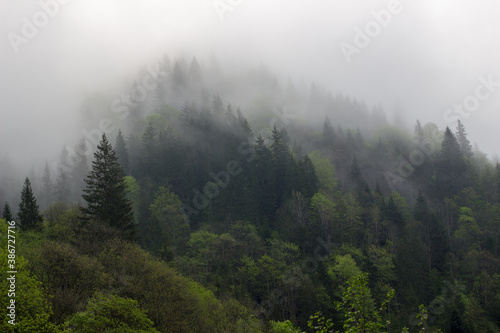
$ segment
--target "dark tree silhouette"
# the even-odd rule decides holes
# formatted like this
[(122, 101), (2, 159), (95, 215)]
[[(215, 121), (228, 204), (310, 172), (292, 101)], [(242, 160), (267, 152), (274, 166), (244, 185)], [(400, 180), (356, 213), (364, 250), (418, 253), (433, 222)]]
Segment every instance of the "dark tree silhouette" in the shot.
[(3, 208), (2, 213), (2, 218), (6, 220), (7, 221), (12, 221), (13, 219), (13, 218), (10, 206), (8, 203), (9, 202), (6, 202)]
[(22, 191), (21, 196), (21, 203), (19, 204), (18, 221), (20, 225), (23, 230), (40, 229), (43, 221), (43, 217), (39, 214), (39, 207), (33, 193), (29, 179), (26, 177)]
[(82, 196), (88, 206), (80, 208), (83, 214), (83, 220), (87, 221), (92, 220), (103, 223), (124, 232), (126, 238), (131, 239), (135, 238), (135, 227), (133, 217), (133, 212), (130, 200), (126, 196), (126, 188), (123, 170), (119, 164), (116, 154), (114, 150), (104, 134), (97, 148), (97, 150), (94, 154), (94, 160), (92, 163), (92, 169), (86, 179), (87, 186)]

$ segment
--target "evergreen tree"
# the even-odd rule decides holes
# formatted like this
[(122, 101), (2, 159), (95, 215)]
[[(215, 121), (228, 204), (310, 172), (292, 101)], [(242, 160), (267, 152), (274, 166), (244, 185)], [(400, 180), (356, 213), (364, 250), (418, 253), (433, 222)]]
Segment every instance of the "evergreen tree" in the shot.
[(448, 244), (444, 230), (437, 217), (430, 209), (426, 199), (419, 190), (414, 211), (414, 219), (422, 223), (423, 229), (423, 240), (425, 247), (428, 269), (437, 268), (438, 270), (442, 270), (444, 265), (445, 255), (448, 250)]
[(34, 229), (40, 229), (44, 218), (39, 214), (39, 207), (33, 193), (29, 179), (26, 177), (22, 191), (21, 196), (21, 203), (19, 204), (18, 221), (21, 227), (25, 230)]
[(356, 149), (361, 150), (364, 146), (364, 140), (358, 127), (356, 133), (354, 140), (355, 141), (355, 145)]
[(197, 112), (196, 108), (194, 104), (191, 104), (186, 101), (185, 102), (181, 108), (181, 118), (186, 124), (193, 125), (194, 122), (197, 117)]
[(189, 72), (190, 83), (194, 86), (201, 83), (202, 77), (202, 73), (201, 68), (196, 58), (197, 57), (194, 57), (190, 65)]
[(225, 118), (228, 123), (231, 127), (236, 127), (238, 124), (236, 116), (235, 116), (231, 106), (228, 102), (225, 112)]
[(115, 152), (104, 133), (102, 139), (97, 148), (97, 150), (94, 154), (94, 160), (92, 163), (92, 168), (86, 180), (87, 186), (82, 197), (87, 202), (87, 207), (82, 207), (83, 219), (87, 221), (92, 220), (103, 223), (124, 232), (125, 238), (132, 239), (135, 237), (135, 228), (131, 203), (126, 196), (126, 188), (123, 171), (119, 163)]
[(415, 139), (420, 143), (421, 141), (422, 143), (425, 138), (425, 133), (423, 129), (419, 120), (417, 119), (415, 127)]
[(319, 182), (315, 170), (314, 166), (309, 156), (305, 155), (298, 163), (299, 179), (297, 179), (298, 183), (298, 189), (306, 198), (310, 198), (318, 191), (319, 187)]
[(459, 144), (460, 146), (460, 150), (464, 156), (470, 158), (473, 156), (473, 152), (472, 147), (467, 137), (467, 136), (464, 125), (462, 124), (460, 120), (458, 120), (456, 136)]
[(414, 210), (414, 218), (418, 221), (424, 221), (429, 218), (430, 211), (428, 206), (427, 201), (420, 190), (419, 190), (416, 201), (416, 204)]
[(126, 176), (130, 175), (130, 165), (128, 151), (127, 149), (125, 140), (122, 133), (120, 129), (116, 138), (116, 140), (115, 149), (119, 164), (123, 169)]
[(74, 195), (74, 200), (76, 201), (79, 199), (82, 192), (85, 187), (85, 182), (84, 180), (89, 170), (87, 162), (87, 150), (86, 141), (83, 137), (76, 146), (75, 150), (76, 154), (73, 158), (71, 174), (72, 183), (73, 187), (72, 195)]
[(274, 214), (276, 198), (274, 173), (273, 168), (272, 154), (268, 147), (265, 145), (263, 137), (259, 134), (256, 140), (255, 150), (256, 158), (251, 163), (251, 168), (252, 172), (250, 176), (250, 183), (252, 186), (252, 193), (251, 198), (256, 201), (257, 208), (256, 210), (257, 220), (262, 221), (263, 217), (267, 218), (271, 218)]
[(323, 139), (326, 145), (330, 145), (333, 144), (335, 135), (335, 131), (328, 116), (328, 114), (325, 118), (323, 126)]
[(141, 162), (142, 166), (141, 170), (144, 176), (152, 176), (156, 168), (157, 162), (157, 145), (158, 147), (157, 133), (153, 126), (151, 121), (142, 136), (142, 141)]
[(247, 120), (242, 114), (240, 109), (238, 107), (237, 110), (237, 120), (240, 127), (243, 131), (243, 133), (245, 136), (246, 137), (252, 136), (253, 133)]
[(353, 160), (350, 171), (350, 175), (353, 181), (356, 192), (357, 199), (362, 206), (362, 207), (367, 208), (373, 203), (373, 199), (370, 188), (368, 184), (362, 175), (356, 156), (354, 154)]
[(184, 90), (186, 86), (186, 75), (184, 65), (184, 60), (179, 60), (175, 62), (175, 63), (172, 70), (172, 78), (173, 90), (177, 93), (182, 93)]
[(60, 167), (58, 170), (58, 173), (54, 190), (54, 194), (56, 201), (68, 203), (70, 201), (69, 198), (71, 194), (71, 191), (68, 176), (64, 168)]
[(224, 106), (222, 100), (219, 95), (220, 94), (214, 94), (212, 98), (212, 110), (213, 114), (218, 115), (222, 114), (224, 111)]
[(272, 153), (274, 165), (275, 188), (277, 200), (276, 207), (280, 206), (285, 198), (291, 193), (290, 182), (288, 182), (290, 174), (291, 155), (282, 132), (275, 125), (272, 131), (271, 141), (270, 149)]
[(51, 204), (53, 200), (54, 190), (54, 185), (51, 178), (51, 174), (50, 169), (47, 162), (46, 163), (43, 174), (41, 180), (41, 193), (40, 193), (42, 197), (41, 201), (42, 209), (46, 208), (47, 207)]
[(437, 185), (439, 190), (443, 196), (451, 196), (455, 194), (467, 185), (468, 178), (466, 174), (467, 170), (459, 144), (455, 136), (449, 128), (448, 126), (445, 131), (438, 162), (436, 167), (437, 177)]
[(6, 202), (3, 208), (2, 213), (2, 218), (6, 220), (7, 221), (12, 221), (13, 219), (13, 218), (10, 206), (8, 203), (9, 202)]
[(362, 180), (362, 177), (360, 168), (355, 155), (353, 155), (353, 160), (350, 171), (350, 175), (352, 179), (356, 182), (358, 182)]

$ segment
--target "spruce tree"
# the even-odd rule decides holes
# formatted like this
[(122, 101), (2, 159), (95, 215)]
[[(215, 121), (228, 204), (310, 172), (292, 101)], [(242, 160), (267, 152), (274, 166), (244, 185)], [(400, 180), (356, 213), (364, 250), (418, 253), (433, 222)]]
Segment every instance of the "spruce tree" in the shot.
[(154, 128), (152, 122), (149, 123), (143, 134), (142, 139), (141, 162), (141, 171), (143, 176), (153, 176), (157, 170), (158, 158), (158, 145), (157, 132)]
[(437, 184), (442, 196), (451, 196), (457, 193), (467, 184), (468, 178), (466, 174), (467, 170), (460, 147), (456, 137), (448, 127), (447, 127), (445, 131), (438, 162), (436, 166), (437, 170)]
[(37, 203), (36, 199), (33, 194), (31, 184), (28, 177), (26, 177), (22, 191), (21, 196), (21, 203), (19, 204), (18, 221), (20, 226), (25, 230), (34, 229), (40, 229), (44, 218), (39, 214), (39, 207)]
[(228, 102), (225, 112), (225, 118), (228, 124), (233, 128), (237, 126), (238, 124), (237, 118), (236, 117), (234, 113), (230, 104)]
[(172, 71), (172, 84), (174, 92), (178, 94), (183, 92), (186, 86), (186, 79), (187, 81), (185, 70), (184, 60), (183, 59), (175, 62)]
[(211, 107), (213, 114), (218, 115), (222, 114), (224, 111), (224, 105), (221, 98), (220, 98), (219, 94), (214, 94), (212, 97), (212, 107)]
[(125, 140), (121, 131), (120, 129), (119, 131), (116, 140), (115, 149), (119, 164), (120, 164), (124, 171), (125, 175), (130, 175), (130, 165), (128, 151), (127, 149)]
[(2, 213), (2, 218), (6, 220), (7, 221), (12, 221), (13, 219), (13, 218), (10, 206), (8, 203), (9, 202), (6, 202), (3, 208)]
[(82, 196), (87, 203), (86, 207), (81, 208), (84, 221), (93, 220), (114, 228), (123, 232), (126, 239), (134, 239), (135, 235), (135, 227), (133, 217), (133, 212), (131, 202), (126, 196), (127, 194), (123, 169), (119, 164), (116, 153), (104, 134), (94, 154), (94, 160), (92, 163), (92, 169), (89, 173), (86, 180), (87, 185)]
[(335, 131), (328, 116), (328, 114), (325, 118), (323, 126), (323, 140), (326, 145), (330, 145), (333, 144), (335, 137)]
[(418, 143), (423, 142), (425, 138), (425, 133), (423, 129), (419, 120), (417, 119), (415, 127), (415, 136), (414, 136)]
[(317, 177), (314, 166), (309, 156), (305, 155), (302, 159), (299, 160), (298, 165), (298, 170), (300, 173), (298, 179), (296, 180), (298, 183), (298, 189), (306, 198), (310, 198), (318, 191), (319, 187), (319, 182)]
[(259, 134), (254, 145), (256, 157), (250, 164), (250, 170), (251, 198), (256, 201), (257, 208), (255, 208), (257, 219), (261, 224), (263, 220), (272, 218), (275, 208), (276, 197), (274, 171), (272, 156), (271, 152), (264, 142), (264, 138)]
[(237, 110), (237, 118), (238, 124), (242, 130), (245, 137), (249, 137), (254, 135), (253, 134), (249, 124), (247, 120), (242, 114), (240, 109), (238, 107)]
[(54, 185), (52, 181), (50, 169), (47, 162), (46, 163), (42, 177), (41, 182), (41, 193), (40, 193), (42, 197), (41, 201), (42, 209), (47, 207), (52, 203), (53, 199), (54, 189)]
[(54, 189), (54, 194), (56, 201), (66, 203), (70, 201), (69, 198), (71, 194), (71, 190), (70, 188), (68, 176), (64, 168), (60, 167), (58, 170), (58, 174), (56, 179), (56, 183)]
[(275, 125), (272, 131), (271, 142), (270, 149), (272, 153), (274, 170), (276, 200), (277, 198), (276, 209), (280, 206), (286, 197), (291, 193), (290, 182), (291, 166), (291, 154), (285, 140), (284, 133), (286, 137), (285, 131), (280, 131)]
[(89, 171), (87, 160), (87, 148), (86, 141), (83, 137), (76, 146), (75, 152), (77, 153), (72, 158), (72, 166), (71, 175), (73, 186), (73, 193), (75, 201), (79, 199), (82, 192), (85, 187), (85, 178)]
[(472, 147), (467, 137), (467, 133), (466, 133), (464, 125), (462, 124), (460, 120), (458, 120), (456, 136), (459, 144), (460, 145), (460, 149), (463, 155), (469, 158), (473, 157), (473, 152)]

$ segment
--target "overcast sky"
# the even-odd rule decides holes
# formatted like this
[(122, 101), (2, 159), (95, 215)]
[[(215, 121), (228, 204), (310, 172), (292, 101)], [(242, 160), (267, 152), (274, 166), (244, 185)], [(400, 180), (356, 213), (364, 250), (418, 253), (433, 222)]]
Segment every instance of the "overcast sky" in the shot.
[[(204, 60), (215, 54), (221, 63), (257, 65), (264, 63), (272, 70), (295, 79), (318, 82), (333, 92), (339, 91), (364, 100), (370, 105), (381, 102), (389, 113), (397, 100), (406, 112), (405, 118), (412, 125), (417, 117), (423, 122), (433, 121), (442, 129), (447, 125), (456, 126), (454, 120), (459, 114), (468, 131), (469, 138), (491, 157), (498, 152), (500, 113), (500, 75), (500, 2), (493, 0), (466, 1), (462, 0), (377, 1), (344, 0), (216, 0), (141, 1), (131, 0), (52, 0), (28, 1), (0, 0), (0, 154), (8, 154), (14, 158), (41, 159), (46, 151), (60, 151), (65, 139), (70, 137), (84, 91), (106, 91), (128, 76), (133, 76), (140, 66), (157, 62), (165, 52), (174, 57), (181, 54), (197, 55)], [(446, 109), (463, 102), (473, 111), (460, 114)], [(54, 17), (44, 14), (42, 4), (46, 4)], [(27, 28), (32, 23), (39, 24), (38, 31)]]

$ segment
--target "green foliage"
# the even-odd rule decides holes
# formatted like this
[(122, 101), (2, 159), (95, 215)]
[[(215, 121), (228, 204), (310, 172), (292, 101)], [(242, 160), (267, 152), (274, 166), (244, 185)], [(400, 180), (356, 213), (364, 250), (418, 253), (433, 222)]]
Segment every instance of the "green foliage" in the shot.
[(332, 231), (336, 228), (335, 221), (336, 219), (338, 222), (338, 213), (335, 204), (321, 193), (317, 193), (311, 198), (310, 205), (311, 212), (310, 214), (310, 218), (317, 221), (323, 232), (323, 234), (329, 235), (335, 233)]
[(81, 308), (81, 307), (94, 292), (103, 288), (110, 282), (110, 276), (108, 272), (105, 272), (103, 265), (94, 257), (80, 254), (75, 247), (69, 244), (60, 242), (47, 240), (43, 242), (39, 248), (34, 248), (30, 255), (31, 265), (35, 274), (40, 278), (48, 292), (52, 295), (51, 302), (54, 313), (53, 318), (55, 322), (60, 323), (64, 322), (65, 318)]
[(333, 333), (333, 323), (331, 319), (325, 319), (324, 315), (323, 317), (321, 313), (321, 312), (318, 312), (313, 315), (311, 315), (309, 320), (308, 321), (308, 327), (316, 333)]
[(356, 263), (349, 253), (343, 256), (339, 255), (335, 257), (335, 264), (329, 268), (329, 273), (333, 279), (338, 281), (342, 284), (362, 274), (362, 271), (358, 267)]
[(303, 333), (300, 329), (295, 327), (289, 320), (287, 320), (282, 322), (270, 321), (271, 327), (270, 333)]
[(337, 303), (337, 309), (344, 314), (344, 323), (343, 328), (348, 332), (377, 332), (385, 329), (390, 323), (390, 321), (383, 321), (381, 315), (386, 311), (388, 304), (394, 296), (394, 289), (390, 290), (387, 294), (379, 309), (375, 309), (375, 304), (372, 298), (370, 289), (368, 287), (368, 278), (366, 273), (361, 274), (353, 277), (348, 281), (347, 287), (342, 296), (342, 301)]
[(373, 289), (376, 296), (381, 299), (392, 289), (391, 285), (396, 281), (396, 274), (394, 260), (395, 260), (395, 256), (389, 252), (388, 247), (378, 247), (373, 245), (368, 248), (368, 256), (375, 269), (374, 273), (372, 277), (374, 281), (374, 285)]
[(183, 211), (182, 203), (175, 193), (171, 192), (165, 187), (160, 187), (155, 194), (154, 200), (149, 209), (150, 209), (152, 217), (155, 218), (162, 233), (163, 247), (169, 246), (176, 250), (181, 244), (185, 243), (189, 230), (189, 226), (187, 218)]
[(44, 233), (48, 239), (57, 240), (70, 243), (74, 241), (76, 232), (80, 224), (80, 207), (76, 205), (70, 208), (64, 202), (56, 202), (48, 207), (44, 212), (44, 215), (46, 219), (46, 223)]
[(138, 302), (134, 300), (113, 295), (107, 295), (100, 293), (96, 293), (87, 303), (86, 311), (77, 313), (70, 317), (65, 324), (65, 332), (75, 332), (88, 333), (99, 332), (122, 333), (131, 333), (135, 332), (142, 333), (158, 333), (154, 326), (152, 321), (147, 317), (147, 313), (139, 307)]
[(336, 193), (338, 185), (338, 181), (335, 175), (335, 168), (328, 158), (324, 156), (317, 150), (310, 153), (309, 156), (314, 166), (318, 180), (319, 180), (320, 188), (327, 196), (332, 196)]
[(8, 202), (6, 202), (3, 208), (2, 213), (2, 218), (6, 220), (7, 221), (12, 221), (13, 219), (13, 218), (10, 206)]
[(125, 176), (124, 179), (126, 190), (127, 195), (126, 196), (128, 200), (130, 200), (134, 214), (135, 224), (138, 224), (139, 220), (140, 203), (140, 199), (141, 189), (139, 184), (135, 178), (131, 176)]
[[(69, 205), (82, 190), (80, 184), (87, 172), (85, 141), (76, 145), (76, 156), (63, 149), (58, 175), (51, 175), (48, 166), (43, 172), (40, 201), (44, 218), (22, 233), (19, 251), (25, 274), (35, 282), (25, 284), (41, 309), (38, 324), (50, 319), (54, 329), (67, 319), (68, 329), (102, 331), (107, 324), (110, 332), (153, 328), (144, 313), (153, 320), (159, 332), (260, 332), (264, 329), (281, 332), (298, 332), (302, 329), (316, 331), (409, 332), (405, 327), (409, 318), (417, 323), (410, 331), (438, 329), (454, 332), (498, 332), (500, 313), (500, 227), (500, 165), (494, 165), (476, 148), (473, 153), (462, 123), (458, 124), (456, 136), (449, 128), (442, 134), (434, 123), (416, 124), (415, 135), (387, 124), (381, 106), (375, 106), (371, 113), (363, 102), (341, 94), (333, 96), (312, 85), (309, 94), (299, 93), (290, 81), (285, 90), (263, 69), (250, 74), (261, 90), (251, 91), (252, 100), (245, 104), (245, 114), (226, 103), (233, 98), (206, 90), (204, 81), (228, 83), (216, 69), (208, 76), (194, 58), (189, 68), (181, 58), (171, 69), (167, 56), (160, 66), (167, 75), (144, 101), (131, 106), (127, 120), (112, 116), (128, 133), (127, 143), (120, 130), (114, 150), (103, 136), (90, 172), (83, 207)], [(96, 111), (110, 104), (102, 94), (84, 105), (86, 125), (99, 120)], [(393, 294), (393, 286), (397, 291), (396, 306), (385, 309)], [(139, 243), (149, 254), (131, 242), (136, 225)], [(398, 192), (390, 192), (394, 185), (386, 174), (392, 170)], [(206, 195), (205, 186), (217, 187), (217, 195)], [(430, 304), (416, 315), (409, 314), (421, 304)], [(114, 322), (106, 311), (110, 307), (118, 311)], [(146, 323), (141, 328), (130, 324), (138, 317)], [(460, 288), (450, 287), (444, 282), (451, 277)], [(359, 130), (354, 130), (359, 119), (368, 119)], [(51, 203), (51, 186), (55, 187), (55, 199), (60, 203)], [(310, 112), (326, 117), (322, 125)], [(13, 219), (6, 204), (3, 217)], [(228, 169), (237, 162), (236, 176)], [(252, 128), (259, 130), (253, 142)]]
[(145, 252), (136, 245), (117, 240), (108, 244), (107, 250), (100, 255), (100, 259), (106, 270), (113, 273), (113, 279), (110, 285), (118, 296), (130, 298), (137, 300), (141, 308), (148, 312), (148, 316), (155, 324), (156, 329), (162, 332), (214, 332), (235, 332), (238, 320), (250, 317), (248, 311), (237, 302), (233, 301), (223, 303), (215, 298), (212, 292), (181, 276), (174, 270)]
[(462, 255), (470, 250), (475, 249), (479, 249), (479, 238), (482, 233), (477, 223), (472, 214), (472, 210), (466, 207), (461, 207), (458, 222), (457, 221), (458, 227), (454, 234), (454, 236), (458, 250)]
[[(7, 223), (4, 219), (0, 219), (0, 265), (3, 269), (1, 276), (3, 281), (0, 285), (0, 303), (2, 306), (0, 328), (1, 332), (38, 332), (42, 333), (57, 332), (59, 328), (50, 321), (52, 313), (48, 295), (46, 293), (41, 282), (29, 271), (30, 264), (27, 259), (15, 252), (15, 274), (7, 273), (8, 261), (8, 255), (12, 253), (7, 251), (8, 239)], [(10, 232), (10, 236), (15, 235), (16, 245), (15, 249), (19, 250), (21, 236), (18, 228), (14, 228), (15, 233)], [(6, 307), (11, 306), (11, 300), (15, 300), (15, 317), (13, 318), (7, 316), (11, 311)], [(10, 281), (15, 281), (15, 288), (11, 288)], [(13, 319), (15, 324), (11, 326), (8, 321)], [(13, 275), (16, 280), (11, 280)]]

